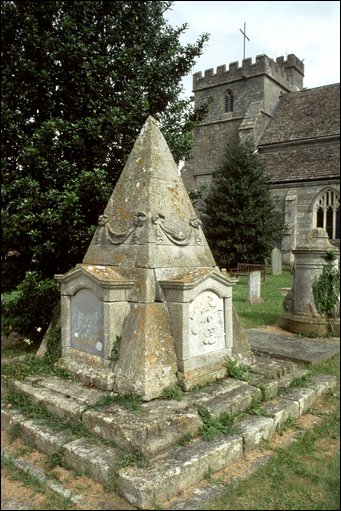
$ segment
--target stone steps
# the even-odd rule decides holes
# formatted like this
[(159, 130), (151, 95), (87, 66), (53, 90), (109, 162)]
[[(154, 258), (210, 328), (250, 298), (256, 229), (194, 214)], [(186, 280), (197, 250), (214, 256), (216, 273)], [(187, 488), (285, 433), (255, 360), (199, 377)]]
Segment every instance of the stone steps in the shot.
[(165, 451), (186, 435), (195, 435), (202, 424), (197, 412), (198, 408), (205, 408), (214, 418), (223, 413), (233, 416), (248, 409), (253, 402), (274, 397), (280, 388), (288, 386), (294, 377), (305, 375), (307, 371), (290, 362), (272, 360), (266, 357), (256, 357), (256, 361), (252, 368), (252, 384), (232, 378), (228, 378), (206, 386), (196, 392), (185, 393), (181, 401), (159, 399), (143, 403), (138, 413), (128, 410), (123, 405), (113, 404), (99, 408), (95, 405), (103, 398), (110, 398), (110, 393), (93, 388), (89, 388), (80, 383), (55, 377), (38, 378), (32, 377), (25, 380), (11, 382), (11, 388), (15, 393), (23, 395), (31, 402), (41, 406), (49, 413), (74, 426), (81, 424), (91, 434), (113, 442), (120, 448), (132, 452), (136, 452), (149, 458)]
[[(81, 501), (81, 496), (73, 493), (61, 483), (56, 482), (55, 478), (52, 478), (41, 469), (31, 462), (31, 463), (19, 456), (13, 456), (12, 453), (6, 451), (5, 449), (1, 448), (1, 457), (4, 462), (9, 462), (14, 465), (16, 469), (27, 474), (46, 486), (46, 488), (59, 496), (69, 500), (76, 505)], [(13, 508), (15, 507), (6, 509), (29, 509), (29, 507), (23, 507)]]
[[(284, 369), (281, 362), (279, 366), (273, 365), (272, 372), (256, 360), (254, 374), (273, 390), (275, 383), (282, 392), (271, 400), (263, 401), (264, 389), (230, 378), (207, 386), (196, 392), (185, 393), (182, 401), (160, 399), (143, 403), (138, 411), (134, 412), (116, 404), (105, 407), (100, 410), (93, 408), (100, 397), (108, 393), (67, 380), (56, 378), (31, 378), (23, 382), (15, 381), (10, 384), (10, 389), (19, 395), (24, 395), (34, 404), (40, 404), (63, 424), (70, 424), (71, 430), (66, 427), (58, 431), (53, 428), (52, 420), (36, 419), (25, 416), (12, 405), (3, 405), (2, 410), (2, 429), (19, 428), (23, 439), (45, 454), (58, 453), (75, 473), (85, 473), (103, 485), (113, 481), (116, 492), (133, 505), (142, 509), (151, 509), (156, 504), (173, 497), (183, 490), (200, 482), (209, 473), (213, 473), (226, 467), (257, 446), (262, 440), (271, 438), (287, 419), (299, 417), (311, 407), (318, 396), (336, 385), (336, 378), (323, 375), (315, 376), (303, 387), (289, 387), (289, 381), (302, 374), (302, 370), (294, 366)], [(197, 433), (203, 424), (198, 413), (199, 409), (205, 409), (214, 419), (224, 412), (230, 415), (241, 415), (230, 434), (221, 435), (209, 442)], [(75, 426), (82, 426), (84, 435), (77, 438)], [(257, 414), (252, 414), (255, 401), (258, 405)], [(132, 464), (126, 467), (127, 460)]]
[[(106, 488), (103, 477), (105, 473), (103, 460), (100, 456), (96, 465), (96, 459), (92, 459), (91, 468), (80, 466), (66, 466), (67, 455), (60, 461), (61, 466), (56, 464), (49, 454), (44, 454), (40, 451), (33, 449), (30, 442), (26, 448), (22, 441), (12, 437), (2, 431), (1, 456), (5, 466), (14, 467), (18, 470), (25, 473), (46, 488), (47, 493), (52, 492), (62, 499), (66, 499), (65, 505), (60, 500), (60, 506), (67, 505), (59, 509), (85, 509), (100, 510), (107, 509), (128, 510), (138, 509), (121, 497), (110, 488)], [(22, 493), (20, 489), (17, 494), (2, 494), (2, 501), (4, 497), (7, 505), (14, 505), (4, 509), (32, 509), (33, 503), (29, 493)], [(100, 483), (96, 482), (97, 479), (103, 481)], [(4, 472), (4, 479), (8, 477)], [(59, 457), (61, 451), (57, 451)], [(89, 444), (84, 446), (88, 448)]]

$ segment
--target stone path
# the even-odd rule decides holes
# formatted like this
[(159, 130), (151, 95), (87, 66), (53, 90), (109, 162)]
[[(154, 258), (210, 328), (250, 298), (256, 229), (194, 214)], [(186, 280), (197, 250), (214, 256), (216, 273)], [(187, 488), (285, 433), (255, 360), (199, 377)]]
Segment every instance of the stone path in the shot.
[(340, 339), (335, 337), (327, 338), (312, 338), (293, 335), (280, 329), (275, 332), (264, 329), (247, 329), (246, 332), (252, 349), (258, 352), (267, 354), (273, 357), (290, 360), (306, 364), (317, 364), (329, 359), (336, 354), (340, 352)]

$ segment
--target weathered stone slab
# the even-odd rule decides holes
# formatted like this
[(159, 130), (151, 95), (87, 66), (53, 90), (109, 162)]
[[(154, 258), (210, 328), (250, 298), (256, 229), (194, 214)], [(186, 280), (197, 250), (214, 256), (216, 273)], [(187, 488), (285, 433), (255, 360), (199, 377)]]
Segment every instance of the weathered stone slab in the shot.
[(130, 467), (119, 470), (117, 481), (117, 492), (133, 504), (142, 509), (153, 509), (157, 503), (174, 496), (189, 487), (204, 479), (206, 474), (214, 467), (214, 471), (221, 470), (243, 456), (242, 438), (238, 436), (224, 437), (211, 442), (198, 441), (182, 448), (175, 448), (171, 454), (160, 458), (144, 469)]
[(309, 374), (308, 370), (304, 368), (297, 368), (294, 373), (290, 373), (283, 377), (279, 380), (279, 387), (282, 388), (288, 388), (295, 381), (293, 380), (299, 379)]
[(328, 339), (306, 338), (302, 337), (298, 338), (292, 335), (277, 334), (262, 332), (256, 329), (248, 329), (246, 331), (251, 347), (260, 352), (267, 353), (272, 357), (303, 363), (312, 364), (317, 364), (330, 358), (340, 352), (340, 339), (334, 338)]
[(297, 401), (299, 404), (300, 415), (307, 411), (313, 404), (316, 398), (317, 392), (312, 388), (299, 387), (301, 388), (287, 388), (282, 396), (286, 399)]
[(69, 399), (63, 395), (57, 394), (50, 390), (38, 387), (34, 387), (31, 385), (20, 381), (16, 381), (12, 384), (15, 391), (19, 392), (27, 397), (31, 402), (36, 403), (44, 407), (50, 413), (59, 417), (60, 419), (78, 423), (83, 413), (87, 408), (87, 404), (80, 404), (79, 402)]
[(297, 369), (297, 365), (292, 362), (273, 359), (267, 357), (255, 356), (255, 364), (251, 366), (252, 373), (262, 375), (270, 380), (279, 379), (288, 374), (293, 372)]
[(37, 378), (31, 380), (35, 386), (47, 389), (65, 396), (69, 399), (71, 398), (82, 404), (89, 406), (93, 405), (106, 394), (104, 391), (86, 387), (80, 383), (74, 381), (62, 379), (57, 377), (45, 377), (37, 379)]
[(308, 373), (308, 370), (300, 367), (295, 363), (278, 359), (272, 359), (268, 357), (261, 357), (257, 356), (255, 365), (251, 366), (252, 374), (250, 379), (250, 383), (255, 385), (262, 389), (263, 397), (264, 400), (269, 400), (276, 396), (279, 388), (285, 388), (291, 385), (291, 382), (295, 379), (304, 376)]
[[(184, 368), (182, 361), (178, 361), (179, 367), (185, 371), (183, 373), (180, 369), (177, 374), (179, 384), (184, 391), (191, 391), (191, 390), (209, 383), (216, 380), (220, 380), (226, 377), (227, 371), (225, 366), (221, 357), (222, 353), (210, 353), (208, 363), (205, 367), (204, 360), (206, 356), (189, 361), (189, 364), (186, 364)], [(200, 363), (199, 367), (196, 367), (196, 363)], [(188, 367), (189, 365), (193, 367)]]
[(262, 394), (260, 390), (242, 381), (230, 378), (226, 380), (220, 385), (216, 386), (212, 385), (208, 386), (204, 391), (195, 392), (190, 399), (197, 406), (203, 406), (214, 416), (218, 416), (224, 412), (232, 416), (241, 411), (247, 410), (250, 406), (253, 400), (257, 400), (261, 399)]
[[(293, 369), (289, 367), (289, 372), (284, 371), (285, 375), (280, 376), (275, 379), (273, 374), (269, 370), (269, 374), (273, 379), (269, 379), (261, 374), (252, 374), (249, 380), (250, 385), (254, 385), (262, 391), (262, 399), (266, 401), (274, 398), (278, 393), (279, 389), (289, 387), (296, 378), (300, 378), (305, 376), (308, 374), (308, 370), (303, 368), (297, 367)], [(262, 368), (260, 373), (263, 373)]]
[(88, 431), (104, 438), (112, 440), (120, 448), (133, 452), (138, 452), (147, 457), (152, 457), (168, 449), (179, 441), (181, 437), (188, 434), (195, 435), (202, 424), (195, 407), (184, 402), (157, 400), (142, 406), (140, 410), (135, 413), (119, 406), (108, 406), (102, 411), (88, 410), (83, 414), (82, 421)]
[(107, 483), (110, 477), (110, 471), (119, 458), (119, 453), (113, 447), (102, 445), (98, 445), (87, 439), (82, 438), (64, 445), (63, 450), (63, 460), (71, 466), (76, 473), (89, 475), (96, 481), (102, 484)]
[(64, 355), (56, 362), (56, 366), (61, 369), (65, 370), (75, 378), (76, 378), (83, 383), (92, 387), (94, 386), (103, 390), (112, 391), (114, 379), (114, 375), (110, 366), (110, 361), (102, 359), (98, 356), (68, 347), (64, 348)]
[(325, 393), (329, 390), (333, 390), (336, 386), (337, 385), (337, 381), (335, 377), (333, 376), (322, 374), (317, 374), (319, 375), (314, 375), (309, 383), (309, 388), (313, 388), (316, 392), (317, 397), (318, 397)]
[(275, 429), (284, 424), (288, 418), (298, 419), (300, 415), (299, 402), (291, 400), (287, 400), (282, 397), (276, 399), (263, 404), (261, 407), (261, 411), (262, 415), (268, 415), (272, 417), (274, 421)]
[(271, 438), (274, 434), (275, 430), (275, 422), (273, 418), (253, 415), (249, 415), (237, 423), (238, 429), (241, 433), (243, 437), (243, 441), (244, 451), (248, 452), (254, 448), (263, 440), (267, 440)]
[(2, 403), (1, 408), (1, 426), (3, 429), (8, 431), (13, 426), (20, 426), (25, 419), (25, 416), (18, 411), (13, 409), (10, 405), (3, 405)]
[(55, 432), (47, 425), (41, 421), (31, 419), (27, 419), (24, 415), (14, 410), (2, 408), (1, 413), (2, 427), (6, 430), (10, 431), (13, 426), (20, 426), (20, 435), (24, 440), (34, 444), (38, 450), (46, 454), (51, 454), (57, 451), (66, 443), (70, 440), (69, 437), (62, 432)]
[(272, 399), (278, 394), (279, 384), (278, 380), (269, 380), (264, 376), (255, 374), (251, 376), (249, 381), (250, 385), (254, 385), (261, 390), (262, 395), (262, 399), (266, 401)]

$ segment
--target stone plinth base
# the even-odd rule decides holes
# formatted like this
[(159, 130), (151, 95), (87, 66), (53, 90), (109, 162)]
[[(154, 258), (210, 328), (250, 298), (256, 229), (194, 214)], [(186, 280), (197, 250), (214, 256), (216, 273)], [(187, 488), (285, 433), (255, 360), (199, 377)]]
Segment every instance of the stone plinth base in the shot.
[[(85, 474), (94, 481), (103, 485), (112, 484), (115, 466), (115, 492), (111, 493), (110, 506), (102, 506), (114, 509), (199, 509), (205, 507), (204, 491), (207, 486), (207, 473), (216, 474), (230, 466), (236, 471), (232, 464), (240, 460), (244, 463), (243, 457), (255, 449), (264, 447), (263, 440), (271, 440), (276, 430), (280, 431), (289, 419), (297, 419), (311, 408), (320, 395), (337, 387), (336, 377), (324, 375), (311, 376), (305, 388), (289, 387), (297, 378), (308, 374), (308, 370), (300, 368), (290, 362), (257, 357), (257, 362), (252, 369), (253, 377), (262, 376), (263, 389), (258, 388), (260, 380), (255, 385), (232, 378), (225, 379), (183, 396), (181, 401), (158, 399), (144, 403), (136, 410), (128, 409), (122, 402), (103, 407), (98, 406), (107, 393), (70, 380), (53, 377), (35, 377), (22, 381), (12, 381), (10, 387), (15, 394), (43, 407), (61, 425), (65, 424), (65, 430), (59, 431), (46, 422), (32, 417), (23, 410), (19, 411), (14, 404), (3, 404), (1, 412), (1, 425), (9, 434), (15, 425), (24, 441), (29, 442), (30, 448), (40, 451), (39, 459), (54, 452), (59, 452), (64, 465), (71, 469), (66, 475), (72, 481), (76, 474)], [(198, 411), (205, 409), (214, 418), (218, 418), (223, 412), (231, 416), (244, 415), (238, 419), (236, 434), (222, 435), (208, 441), (201, 436), (204, 418)], [(130, 463), (122, 466), (122, 453), (139, 455), (144, 457), (145, 463)], [(69, 433), (66, 422), (83, 426), (84, 435), (77, 439)], [(254, 400), (261, 400), (260, 415), (251, 414)], [(76, 507), (87, 509), (91, 507), (84, 498), (81, 506)], [(283, 387), (287, 389), (284, 396), (278, 395), (278, 391)], [(11, 447), (4, 437), (6, 450)], [(271, 401), (263, 401), (271, 393)], [(126, 500), (117, 502), (117, 495)], [(195, 504), (191, 495), (198, 495)], [(50, 477), (49, 473), (43, 474), (46, 479)], [(91, 437), (96, 434), (96, 443)]]
[(93, 386), (105, 390), (112, 390), (115, 377), (107, 362), (102, 361), (99, 357), (89, 354), (80, 352), (71, 348), (69, 348), (64, 350), (64, 354), (55, 364), (57, 368), (65, 370), (72, 375), (79, 381), (87, 385)]
[(207, 383), (215, 381), (226, 377), (227, 373), (227, 369), (221, 363), (217, 363), (209, 367), (203, 367), (192, 370), (188, 370), (184, 373), (179, 370), (177, 374), (179, 383), (181, 387), (184, 391), (189, 391), (198, 386), (206, 385)]
[(320, 317), (313, 316), (306, 314), (287, 314), (278, 320), (278, 326), (286, 330), (307, 336), (327, 337), (328, 335), (338, 337), (340, 336), (340, 318), (334, 318), (327, 322), (326, 320)]

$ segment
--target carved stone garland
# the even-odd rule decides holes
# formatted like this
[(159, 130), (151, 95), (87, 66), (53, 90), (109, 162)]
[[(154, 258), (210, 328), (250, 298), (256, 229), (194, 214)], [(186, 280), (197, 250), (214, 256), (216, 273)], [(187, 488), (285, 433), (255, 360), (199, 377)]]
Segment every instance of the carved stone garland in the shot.
[(149, 218), (155, 228), (155, 239), (160, 244), (164, 242), (164, 237), (166, 237), (173, 243), (177, 245), (184, 246), (188, 245), (194, 234), (195, 244), (200, 245), (202, 241), (200, 234), (200, 228), (202, 223), (199, 219), (194, 218), (189, 221), (189, 231), (185, 234), (181, 232), (177, 233), (165, 224), (165, 216), (159, 213), (149, 217), (145, 212), (137, 212), (134, 216), (131, 224), (127, 229), (122, 232), (116, 232), (110, 227), (108, 215), (104, 214), (99, 217), (98, 224), (98, 231), (96, 239), (96, 243), (99, 244), (104, 240), (116, 245), (121, 244), (128, 240), (131, 236), (130, 242), (134, 244), (138, 242), (139, 238), (138, 228), (142, 227)]

